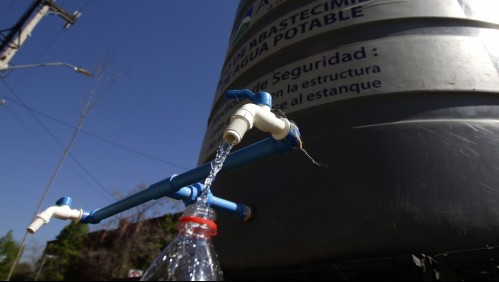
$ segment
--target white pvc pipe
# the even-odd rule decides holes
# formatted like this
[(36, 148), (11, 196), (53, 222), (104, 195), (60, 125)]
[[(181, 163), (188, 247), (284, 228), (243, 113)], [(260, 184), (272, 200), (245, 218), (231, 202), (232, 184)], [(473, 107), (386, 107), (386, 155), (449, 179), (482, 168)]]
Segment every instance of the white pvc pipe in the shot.
[(247, 103), (238, 110), (235, 113), (231, 118), (231, 120), (223, 136), (225, 142), (236, 145), (241, 141), (245, 133), (254, 126), (262, 131), (271, 133), (272, 137), (277, 140), (284, 139), (288, 134), (290, 130), (290, 122), (285, 118), (279, 118), (272, 113), (269, 106), (265, 105), (258, 105), (251, 103)]
[(28, 232), (32, 234), (36, 232), (40, 227), (49, 222), (52, 217), (56, 217), (56, 218), (65, 220), (70, 219), (78, 221), (80, 220), (83, 214), (83, 210), (72, 209), (67, 205), (63, 205), (61, 206), (53, 206), (48, 208), (44, 211), (38, 214), (30, 225), (27, 229)]

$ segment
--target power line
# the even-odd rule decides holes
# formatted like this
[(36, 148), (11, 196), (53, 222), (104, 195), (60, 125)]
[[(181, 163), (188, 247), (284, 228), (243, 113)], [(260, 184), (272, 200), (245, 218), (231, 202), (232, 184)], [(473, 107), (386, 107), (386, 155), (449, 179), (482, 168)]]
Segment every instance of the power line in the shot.
[[(75, 162), (79, 165), (81, 169), (85, 171), (94, 181), (96, 183), (108, 194), (106, 195), (100, 191), (95, 189), (91, 183), (81, 175), (78, 171), (74, 170), (75, 173), (95, 191), (106, 198), (112, 202), (114, 199), (113, 195), (82, 165), (77, 159), (70, 155)], [(41, 137), (28, 127), (26, 123), (8, 106), (6, 106), (1, 108), (5, 108), (22, 126), (26, 128), (28, 132), (34, 136), (37, 140), (56, 156), (59, 155), (51, 149), (49, 145), (45, 143)]]
[[(78, 124), (75, 129), (67, 146), (62, 146), (64, 151), (48, 183), (36, 209), (34, 216), (38, 213), (53, 183), (61, 168), (64, 161), (68, 155), (73, 145), (87, 115), (89, 110), (95, 105), (92, 100), (95, 93), (93, 90), (88, 97), (87, 103), (84, 109), (82, 110)], [(65, 27), (69, 27), (69, 24), (74, 24), (75, 20), (79, 15), (67, 16), (66, 11), (61, 9), (52, 2), (46, 2), (46, 4), (50, 4), (50, 9), (58, 12), (59, 16), (63, 17), (66, 21)], [(9, 281), (20, 258), (23, 252), (28, 233), (26, 231), (25, 234), (13, 264), (10, 269), (6, 280)], [(50, 131), (33, 112), (26, 108), (31, 115), (54, 140), (56, 143), (61, 145), (61, 143)], [(3, 51), (6, 44), (10, 44), (15, 31), (11, 31), (7, 36), (4, 42), (0, 42), (0, 51)], [(4, 52), (2, 55), (2, 63), (7, 64), (15, 53), (16, 52)], [(39, 21), (41, 19), (39, 16), (44, 14), (48, 9), (48, 5), (44, 5), (39, 14), (33, 20)], [(2, 79), (7, 88), (19, 99), (24, 106), (26, 105), (10, 86)], [(29, 17), (27, 12), (18, 23), (16, 27), (23, 24), (23, 19)], [(20, 46), (27, 38), (25, 34), (22, 38), (20, 33)], [(37, 0), (35, 4), (31, 7), (37, 7), (41, 2), (41, 0)], [(32, 29), (27, 29), (29, 34)], [(31, 14), (33, 10), (28, 13)]]
[[(104, 187), (104, 185), (93, 176), (71, 153), (69, 153), (69, 155), (74, 162), (91, 178), (96, 183), (108, 194), (106, 195), (102, 194), (100, 191), (93, 189), (97, 192), (103, 196), (108, 197), (107, 199), (110, 200), (111, 200), (111, 202), (115, 201), (115, 200), (112, 193), (108, 191), (108, 189)], [(111, 197), (109, 198), (108, 195), (109, 196)]]
[[(22, 106), (30, 112), (33, 117), (37, 120), (48, 134), (58, 143), (60, 147), (64, 148), (64, 146), (51, 132), (41, 121), (34, 116), (32, 109), (28, 106), (24, 102), (8, 84), (3, 80), (3, 81), (9, 89), (16, 97), (19, 101), (19, 102), (9, 99), (10, 101)], [(112, 193), (108, 189), (104, 187), (101, 182), (96, 179), (71, 153), (69, 155), (76, 164), (104, 191), (105, 191), (107, 195), (104, 195), (100, 190), (93, 189), (98, 193), (108, 199), (114, 200)], [(63, 28), (61, 28), (53, 38), (46, 45), (38, 56), (35, 62), (38, 62), (62, 34)], [(89, 183), (77, 172), (78, 175), (93, 188), (95, 188)], [(25, 78), (29, 72), (29, 69), (25, 74), (21, 79)], [(33, 134), (42, 142), (40, 137), (30, 131)], [(22, 123), (19, 117), (15, 117), (21, 122)], [(15, 114), (10, 110), (11, 114)], [(26, 129), (28, 127), (25, 125)], [(19, 83), (19, 80), (16, 82)]]
[[(159, 162), (173, 167), (182, 169), (187, 170), (188, 168), (163, 160), (154, 156), (141, 152), (137, 150), (117, 143), (103, 138), (82, 129), (81, 132), (102, 141), (124, 150)], [(16, 95), (20, 102), (19, 104), (27, 109), (34, 117), (33, 112), (35, 112), (50, 119), (66, 126), (74, 129), (74, 126), (56, 119), (48, 115), (36, 110), (29, 107), (13, 92), (12, 88), (8, 88)], [(39, 61), (40, 59), (54, 43), (58, 39), (61, 34), (63, 29), (62, 29), (51, 39), (47, 45), (42, 51), (36, 60)], [(55, 136), (37, 119), (42, 126), (63, 149), (64, 145), (55, 138)], [(79, 11), (83, 11), (91, 3), (88, 0), (82, 7)]]
[[(35, 114), (31, 109), (21, 98), (7, 83), (5, 80), (1, 79), (5, 86), (9, 89), (11, 93), (15, 95), (16, 97), (20, 102), (21, 103), (18, 103), (11, 99), (9, 99), (9, 102), (13, 102), (18, 104), (24, 107), (31, 115), (42, 127), (52, 138), (64, 151), (65, 147), (62, 143), (45, 125)], [(87, 174), (91, 176), (91, 177), (106, 193), (112, 197), (112, 193), (107, 190), (94, 176), (92, 176), (90, 172), (86, 169), (83, 166), (80, 162), (78, 162), (74, 156), (70, 154), (71, 158), (76, 161), (76, 162)], [(16, 116), (17, 119), (21, 121), (19, 117)], [(34, 132), (31, 133), (36, 135)]]
[[(81, 132), (87, 135), (104, 142), (124, 150), (133, 153), (150, 159), (164, 164), (177, 168), (188, 170), (189, 168), (164, 160), (143, 152), (137, 150), (104, 138), (92, 133), (82, 129)], [(29, 110), (37, 114), (53, 121), (70, 128), (74, 129), (74, 126), (66, 122), (60, 120), (33, 108), (28, 107), (27, 105), (23, 105), (15, 101), (8, 99), (11, 101), (24, 107), (29, 108)]]

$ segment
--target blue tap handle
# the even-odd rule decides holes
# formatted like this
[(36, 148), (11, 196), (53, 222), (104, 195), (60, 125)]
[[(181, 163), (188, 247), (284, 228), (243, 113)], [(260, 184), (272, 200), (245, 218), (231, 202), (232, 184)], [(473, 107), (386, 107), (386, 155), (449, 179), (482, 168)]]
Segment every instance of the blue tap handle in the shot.
[(63, 197), (59, 199), (56, 203), (57, 207), (58, 206), (66, 205), (71, 206), (72, 202), (72, 198), (70, 197)]
[(237, 99), (241, 98), (242, 99), (247, 98), (253, 101), (254, 97), (255, 99), (255, 94), (250, 90), (246, 89), (243, 89), (239, 90), (227, 90), (226, 94), (229, 99)]
[(227, 90), (226, 95), (229, 99), (237, 99), (241, 98), (242, 99), (247, 98), (251, 100), (254, 104), (263, 105), (261, 104), (266, 105), (270, 107), (272, 107), (272, 99), (271, 95), (267, 92), (259, 92), (255, 94), (250, 90), (246, 89), (242, 89), (240, 90)]

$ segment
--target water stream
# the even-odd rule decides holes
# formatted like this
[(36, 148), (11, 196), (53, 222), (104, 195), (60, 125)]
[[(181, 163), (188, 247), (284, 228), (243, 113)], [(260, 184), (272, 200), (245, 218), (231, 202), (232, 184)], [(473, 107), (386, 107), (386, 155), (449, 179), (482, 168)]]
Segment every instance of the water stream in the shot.
[(216, 176), (222, 167), (225, 160), (234, 145), (225, 142), (219, 146), (215, 159), (211, 163), (211, 170), (209, 176), (205, 179), (204, 186), (205, 186), (197, 200), (202, 202), (206, 204), (208, 200), (208, 192), (210, 189), (211, 185), (215, 179)]

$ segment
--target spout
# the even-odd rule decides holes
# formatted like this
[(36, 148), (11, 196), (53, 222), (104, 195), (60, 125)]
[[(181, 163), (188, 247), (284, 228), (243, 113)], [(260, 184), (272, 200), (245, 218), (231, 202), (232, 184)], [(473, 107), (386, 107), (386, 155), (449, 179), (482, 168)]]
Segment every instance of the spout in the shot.
[(291, 126), (289, 120), (285, 118), (279, 118), (270, 111), (270, 107), (264, 104), (258, 105), (252, 103), (248, 103), (241, 107), (231, 118), (231, 120), (227, 128), (224, 133), (223, 138), (226, 143), (236, 145), (241, 141), (245, 133), (254, 126), (262, 131), (271, 133), (272, 137), (277, 140), (281, 140), (285, 138), (290, 131)]
[(70, 219), (78, 221), (80, 220), (83, 214), (83, 210), (72, 209), (70, 208), (71, 198), (67, 197), (58, 200), (55, 206), (51, 206), (44, 211), (36, 215), (35, 219), (32, 222), (27, 229), (28, 233), (34, 234), (40, 227), (49, 222), (52, 217), (56, 217), (56, 218), (65, 220)]

